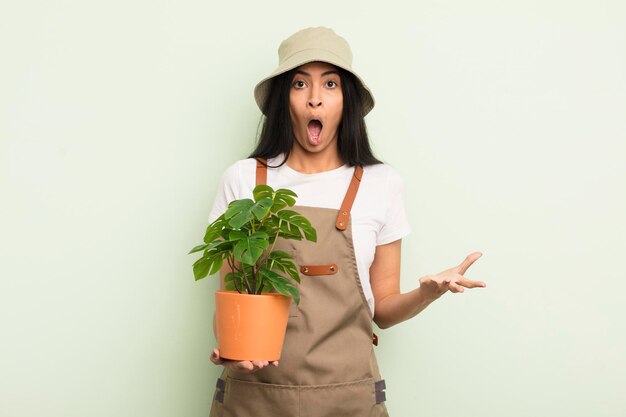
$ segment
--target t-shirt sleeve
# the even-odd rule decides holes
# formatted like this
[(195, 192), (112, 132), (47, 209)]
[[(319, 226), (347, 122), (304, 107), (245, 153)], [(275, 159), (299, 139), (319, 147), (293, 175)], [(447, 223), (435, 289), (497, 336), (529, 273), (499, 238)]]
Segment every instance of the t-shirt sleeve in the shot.
[(390, 168), (387, 180), (387, 194), (386, 199), (387, 205), (384, 223), (382, 225), (377, 237), (377, 245), (381, 245), (393, 242), (406, 236), (410, 233), (410, 225), (407, 218), (405, 207), (405, 193), (404, 182), (401, 176), (394, 170)]
[(213, 206), (208, 219), (210, 224), (226, 211), (229, 203), (234, 200), (239, 198), (240, 190), (240, 178), (239, 167), (237, 163), (235, 163), (226, 170), (222, 176), (219, 184)]

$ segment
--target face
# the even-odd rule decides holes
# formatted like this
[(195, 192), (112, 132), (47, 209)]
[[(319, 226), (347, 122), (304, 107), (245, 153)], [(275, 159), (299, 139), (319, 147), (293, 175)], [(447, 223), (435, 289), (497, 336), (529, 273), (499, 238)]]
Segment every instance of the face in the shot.
[(343, 97), (340, 76), (335, 66), (321, 62), (314, 62), (299, 66), (292, 80), (289, 97), (289, 103), (290, 115), (295, 138), (293, 152), (316, 153), (328, 153), (334, 156), (338, 154), (337, 146), (338, 130), (341, 121), (343, 108)]

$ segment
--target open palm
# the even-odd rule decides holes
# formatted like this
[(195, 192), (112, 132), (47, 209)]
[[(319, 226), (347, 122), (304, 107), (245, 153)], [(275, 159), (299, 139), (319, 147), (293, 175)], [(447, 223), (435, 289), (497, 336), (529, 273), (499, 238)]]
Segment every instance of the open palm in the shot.
[(420, 284), (420, 288), (427, 292), (430, 298), (435, 299), (439, 297), (449, 290), (454, 293), (460, 293), (464, 292), (466, 288), (486, 287), (486, 284), (482, 281), (471, 280), (464, 277), (465, 272), (474, 262), (482, 256), (482, 252), (473, 252), (466, 257), (465, 260), (455, 267), (445, 270), (435, 275), (423, 277), (419, 280)]

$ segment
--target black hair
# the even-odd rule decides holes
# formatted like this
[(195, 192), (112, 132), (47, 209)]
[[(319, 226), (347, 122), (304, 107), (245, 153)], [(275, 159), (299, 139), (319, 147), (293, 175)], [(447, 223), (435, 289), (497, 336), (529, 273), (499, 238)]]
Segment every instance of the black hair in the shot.
[[(256, 148), (248, 158), (273, 158), (283, 153), (286, 157), (279, 166), (285, 163), (293, 146), (294, 136), (289, 109), (289, 97), (292, 81), (297, 68), (272, 78), (270, 84), (263, 107), (262, 128)], [(370, 146), (363, 111), (363, 101), (358, 86), (359, 82), (353, 74), (341, 68), (336, 68), (340, 75), (343, 98), (343, 108), (342, 117), (338, 130), (338, 152), (343, 161), (350, 166), (365, 166), (383, 163), (375, 157)]]

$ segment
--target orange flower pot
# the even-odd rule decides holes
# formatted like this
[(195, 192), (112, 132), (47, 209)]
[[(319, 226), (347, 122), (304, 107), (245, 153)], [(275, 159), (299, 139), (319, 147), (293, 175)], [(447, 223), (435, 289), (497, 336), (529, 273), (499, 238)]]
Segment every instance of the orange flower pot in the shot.
[(279, 294), (267, 293), (259, 295), (252, 295), (229, 291), (217, 291), (215, 295), (216, 307), (216, 335), (221, 357), (236, 360), (259, 360), (270, 361), (279, 360), (284, 340), (288, 320), (291, 298)]

